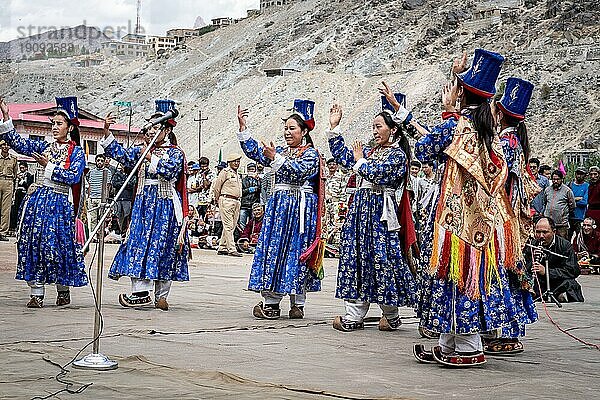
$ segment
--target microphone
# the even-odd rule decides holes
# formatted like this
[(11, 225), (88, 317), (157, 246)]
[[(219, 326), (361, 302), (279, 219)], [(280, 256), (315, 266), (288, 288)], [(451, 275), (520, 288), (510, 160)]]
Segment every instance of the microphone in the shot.
[(179, 113), (177, 109), (171, 109), (168, 111), (163, 115), (156, 118), (152, 119), (146, 124), (143, 126), (142, 131), (146, 131), (150, 128), (154, 126), (162, 123), (166, 121), (177, 117)]

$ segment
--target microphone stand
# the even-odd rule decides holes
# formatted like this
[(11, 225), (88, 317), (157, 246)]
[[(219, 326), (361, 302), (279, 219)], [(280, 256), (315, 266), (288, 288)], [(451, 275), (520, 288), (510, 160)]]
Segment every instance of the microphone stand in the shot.
[[(548, 260), (546, 256), (545, 263), (545, 269), (546, 291), (539, 294), (541, 295), (534, 300), (535, 301), (542, 299), (546, 302), (550, 301), (557, 305), (559, 309), (562, 308), (562, 305), (555, 296), (550, 286), (549, 269)], [(552, 255), (558, 257), (567, 259), (568, 257), (551, 251), (541, 246), (536, 246), (526, 243), (526, 246), (530, 247), (530, 248), (539, 250), (547, 254)]]
[(73, 363), (73, 367), (81, 369), (97, 370), (98, 371), (110, 370), (118, 368), (118, 363), (99, 353), (99, 345), (100, 333), (102, 322), (101, 312), (102, 290), (102, 284), (104, 261), (104, 222), (112, 211), (114, 204), (121, 196), (129, 182), (137, 172), (154, 145), (162, 130), (158, 130), (140, 157), (138, 161), (111, 202), (107, 204), (106, 190), (107, 180), (107, 174), (106, 169), (103, 173), (102, 186), (102, 199), (99, 208), (103, 213), (96, 226), (91, 233), (83, 247), (84, 251), (88, 249), (95, 235), (98, 234), (98, 249), (97, 274), (95, 296), (96, 307), (95, 307), (93, 351), (89, 354)]

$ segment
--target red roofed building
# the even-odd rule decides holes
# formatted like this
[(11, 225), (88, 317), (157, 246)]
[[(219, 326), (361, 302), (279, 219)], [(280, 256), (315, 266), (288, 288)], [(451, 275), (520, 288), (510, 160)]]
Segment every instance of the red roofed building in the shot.
[[(52, 142), (51, 123), (50, 119), (54, 114), (56, 110), (56, 103), (36, 103), (18, 104), (8, 104), (12, 120), (17, 132), (23, 137), (31, 139), (41, 139)], [(80, 122), (79, 127), (82, 147), (88, 156), (88, 162), (94, 163), (95, 156), (98, 152), (98, 142), (103, 136), (103, 132), (104, 120), (88, 111), (79, 107), (79, 114), (78, 118)], [(119, 142), (127, 144), (139, 133), (140, 128), (131, 128), (131, 137), (128, 131), (128, 125), (120, 124), (111, 125), (111, 131)]]

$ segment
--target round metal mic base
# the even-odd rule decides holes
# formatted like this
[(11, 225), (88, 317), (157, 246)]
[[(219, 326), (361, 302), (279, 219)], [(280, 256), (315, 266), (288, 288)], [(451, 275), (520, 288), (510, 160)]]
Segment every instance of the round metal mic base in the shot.
[(117, 369), (118, 367), (118, 362), (111, 360), (106, 356), (102, 354), (98, 353), (92, 353), (72, 363), (73, 367), (79, 369), (84, 369), (101, 371)]

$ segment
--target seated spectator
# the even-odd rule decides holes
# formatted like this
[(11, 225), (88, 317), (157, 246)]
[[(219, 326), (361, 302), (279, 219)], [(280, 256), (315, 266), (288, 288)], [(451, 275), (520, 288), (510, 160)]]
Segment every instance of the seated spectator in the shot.
[(594, 272), (598, 273), (600, 268), (600, 233), (596, 229), (596, 222), (591, 217), (586, 217), (582, 224), (582, 230), (574, 237), (573, 246), (579, 261), (581, 267), (589, 267)]
[(264, 214), (264, 208), (259, 202), (252, 205), (252, 216), (242, 232), (238, 241), (238, 246), (242, 252), (253, 253), (258, 241), (258, 240), (262, 226)]
[[(581, 287), (576, 280), (580, 273), (576, 255), (570, 242), (556, 234), (556, 227), (554, 221), (548, 217), (542, 217), (537, 222), (535, 226), (535, 237), (539, 246), (552, 252), (567, 257), (563, 258), (553, 254), (547, 253), (540, 249), (536, 249), (532, 251), (525, 251), (525, 257), (527, 264), (537, 276), (543, 294), (547, 290), (546, 279), (546, 274), (549, 273), (550, 288), (559, 301), (564, 302), (584, 302)], [(534, 290), (538, 292), (538, 285), (534, 283)], [(540, 292), (536, 294), (540, 297)]]

